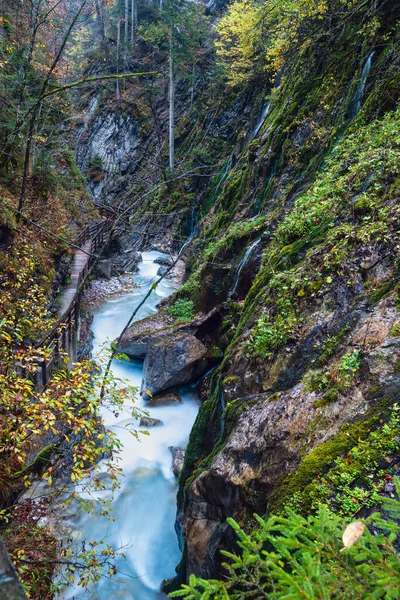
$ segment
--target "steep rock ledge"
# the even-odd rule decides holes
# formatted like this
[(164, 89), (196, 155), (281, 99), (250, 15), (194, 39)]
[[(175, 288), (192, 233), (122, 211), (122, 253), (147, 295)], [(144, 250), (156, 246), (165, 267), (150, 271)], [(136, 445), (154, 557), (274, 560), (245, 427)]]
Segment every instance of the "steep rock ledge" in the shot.
[(222, 320), (221, 310), (215, 309), (206, 315), (199, 315), (189, 323), (179, 324), (165, 310), (136, 323), (129, 327), (118, 345), (118, 350), (131, 358), (144, 359), (142, 394), (149, 396), (154, 396), (186, 384), (194, 382), (220, 361), (222, 354), (221, 350), (216, 346), (217, 332)]

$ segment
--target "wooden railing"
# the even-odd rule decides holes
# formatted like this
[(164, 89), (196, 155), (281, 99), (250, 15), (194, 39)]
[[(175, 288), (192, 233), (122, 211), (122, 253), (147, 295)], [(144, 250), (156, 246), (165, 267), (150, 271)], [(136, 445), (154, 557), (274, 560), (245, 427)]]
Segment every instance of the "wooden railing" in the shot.
[(33, 372), (29, 372), (20, 365), (17, 365), (18, 374), (22, 377), (33, 379), (35, 388), (38, 392), (48, 385), (53, 372), (61, 363), (61, 353), (65, 352), (69, 357), (69, 363), (73, 364), (77, 359), (77, 349), (79, 336), (80, 316), (80, 308), (83, 286), (98, 257), (98, 253), (109, 243), (112, 229), (112, 222), (104, 222), (86, 226), (74, 243), (81, 248), (89, 241), (91, 242), (88, 259), (80, 272), (77, 280), (75, 293), (68, 307), (59, 318), (55, 324), (39, 341), (34, 344), (34, 348), (46, 350), (46, 358), (38, 359), (34, 366)]

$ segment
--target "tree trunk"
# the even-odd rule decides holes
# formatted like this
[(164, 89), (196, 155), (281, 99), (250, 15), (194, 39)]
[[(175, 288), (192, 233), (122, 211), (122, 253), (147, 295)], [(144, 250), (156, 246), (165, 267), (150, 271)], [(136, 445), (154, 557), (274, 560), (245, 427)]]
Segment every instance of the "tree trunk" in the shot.
[(127, 63), (128, 50), (129, 32), (129, 27), (128, 29), (129, 21), (129, 0), (125, 0), (125, 18), (124, 39), (124, 58), (125, 66)]
[(170, 31), (169, 63), (169, 165), (171, 176), (172, 178), (174, 175), (174, 111), (175, 91), (174, 87), (173, 52), (173, 27), (171, 24)]
[(131, 0), (131, 44), (133, 47), (135, 40), (135, 33), (137, 25), (137, 0)]
[(99, 33), (104, 47), (107, 60), (107, 62), (109, 58), (108, 47), (106, 41), (105, 27), (104, 16), (99, 0), (95, 0), (95, 5), (98, 23)]
[[(40, 105), (38, 105), (34, 110), (31, 116), (29, 124), (28, 132), (28, 136), (26, 144), (25, 153), (23, 175), (18, 207), (18, 210), (21, 214), (24, 210), (26, 195), (27, 184), (28, 180), (30, 163), (30, 159), (32, 143), (38, 110)], [(20, 216), (19, 214), (17, 220)]]
[[(119, 75), (119, 62), (120, 42), (120, 19), (118, 16), (117, 25), (117, 49), (116, 53), (117, 69), (117, 75)], [(120, 99), (120, 86), (119, 79), (117, 79), (116, 82), (116, 98), (118, 102)]]

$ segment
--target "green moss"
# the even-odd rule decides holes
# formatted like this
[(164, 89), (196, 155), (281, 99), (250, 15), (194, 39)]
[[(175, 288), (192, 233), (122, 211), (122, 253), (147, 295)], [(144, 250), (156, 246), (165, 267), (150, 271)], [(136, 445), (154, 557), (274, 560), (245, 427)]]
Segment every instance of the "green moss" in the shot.
[(309, 371), (304, 375), (302, 380), (304, 387), (305, 391), (310, 392), (319, 392), (328, 388), (332, 384), (332, 380), (331, 371), (319, 370), (313, 370)]
[(326, 363), (327, 361), (334, 353), (339, 344), (341, 344), (349, 330), (349, 325), (344, 325), (335, 336), (328, 336), (324, 342), (321, 349), (321, 353), (317, 361), (322, 365)]
[(316, 408), (323, 407), (332, 403), (336, 402), (339, 397), (339, 395), (338, 391), (334, 389), (329, 389), (324, 395), (321, 399), (316, 401), (314, 404), (314, 408)]
[(377, 303), (381, 300), (387, 295), (388, 295), (395, 286), (396, 282), (394, 278), (381, 284), (381, 285), (378, 289), (371, 292), (367, 295), (367, 301), (370, 306)]
[(397, 323), (391, 330), (390, 334), (393, 336), (397, 337), (400, 336), (400, 323)]
[(391, 409), (393, 398), (389, 396), (381, 401), (377, 407), (371, 408), (365, 416), (364, 420), (342, 426), (339, 432), (334, 437), (315, 448), (302, 459), (295, 473), (288, 476), (274, 492), (270, 506), (271, 511), (281, 510), (284, 505), (296, 494), (302, 491), (316, 478), (326, 474), (336, 459), (342, 456), (361, 441), (366, 439), (372, 430), (376, 429)]
[(217, 421), (215, 417), (219, 398), (218, 390), (214, 389), (213, 393), (210, 396), (201, 406), (190, 434), (189, 440), (185, 454), (184, 465), (179, 477), (180, 493), (182, 493), (183, 489), (188, 486), (195, 476), (194, 469), (198, 460), (203, 456), (211, 449), (212, 445), (210, 437)]
[(235, 384), (236, 383), (240, 380), (240, 377), (238, 376), (228, 376), (223, 380), (223, 384), (226, 386), (230, 386)]
[(362, 194), (356, 201), (353, 206), (353, 209), (356, 215), (364, 216), (374, 211), (375, 209), (375, 204), (373, 200), (366, 194)]

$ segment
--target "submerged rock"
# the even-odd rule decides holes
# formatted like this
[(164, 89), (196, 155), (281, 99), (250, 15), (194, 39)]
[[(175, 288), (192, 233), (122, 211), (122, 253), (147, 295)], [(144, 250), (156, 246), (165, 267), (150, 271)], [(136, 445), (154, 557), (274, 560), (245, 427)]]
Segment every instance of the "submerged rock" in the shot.
[(154, 261), (154, 263), (165, 266), (169, 267), (173, 265), (174, 261), (170, 256), (164, 257), (166, 256), (159, 256), (161, 257), (157, 257)]
[(172, 468), (174, 475), (178, 478), (181, 471), (183, 467), (185, 452), (184, 448), (170, 446), (169, 449), (171, 452), (173, 461), (172, 464)]
[(148, 407), (169, 406), (183, 403), (182, 400), (177, 392), (172, 392), (154, 397), (146, 403)]
[(163, 423), (161, 420), (152, 418), (150, 417), (142, 417), (140, 420), (140, 426), (143, 427), (154, 427), (163, 425)]
[(160, 266), (158, 270), (157, 271), (157, 275), (162, 276), (166, 275), (168, 273), (169, 267), (164, 266)]

